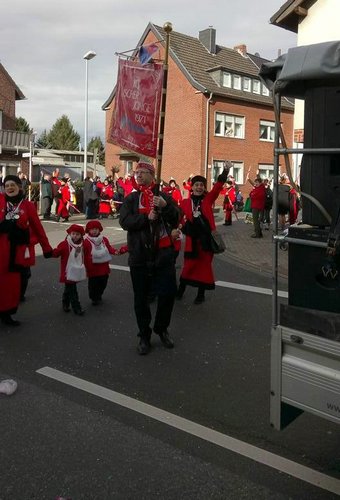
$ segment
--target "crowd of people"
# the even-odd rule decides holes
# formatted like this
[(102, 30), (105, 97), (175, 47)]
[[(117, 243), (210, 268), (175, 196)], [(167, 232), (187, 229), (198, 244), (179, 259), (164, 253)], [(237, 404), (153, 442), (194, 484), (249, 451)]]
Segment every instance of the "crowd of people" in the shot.
[[(273, 191), (268, 178), (263, 179), (259, 174), (252, 181), (249, 176), (250, 172), (249, 170), (245, 179), (254, 187), (249, 193), (250, 201), (250, 209), (251, 209), (254, 232), (251, 236), (253, 238), (263, 238), (262, 228), (269, 230), (271, 219), (271, 212), (273, 205)], [(301, 205), (301, 200), (298, 191), (291, 185), (287, 174), (283, 173), (279, 178), (278, 191), (278, 202), (277, 206), (278, 216), (278, 225), (279, 231), (284, 232), (289, 225), (296, 223)]]
[[(84, 210), (88, 221), (85, 228), (78, 224), (71, 224), (66, 230), (66, 236), (55, 248), (51, 246), (33, 203), (27, 200), (20, 176), (8, 175), (3, 182), (4, 191), (0, 195), (0, 246), (2, 257), (0, 264), (0, 291), (3, 297), (0, 307), (0, 317), (3, 324), (16, 326), (21, 323), (12, 317), (17, 311), (20, 301), (24, 300), (31, 267), (35, 262), (34, 246), (40, 243), (45, 258), (60, 258), (60, 282), (64, 285), (61, 302), (63, 311), (67, 313), (72, 310), (78, 316), (85, 314), (78, 296), (77, 283), (88, 280), (88, 295), (94, 306), (99, 305), (107, 285), (110, 271), (109, 263), (113, 256), (127, 252), (134, 297), (134, 310), (138, 327), (138, 352), (143, 355), (150, 353), (152, 332), (156, 333), (166, 348), (172, 348), (175, 344), (168, 331), (175, 300), (181, 300), (188, 285), (197, 288), (194, 304), (201, 304), (205, 299), (205, 291), (216, 288), (212, 264), (214, 254), (213, 233), (216, 229), (213, 211), (217, 198), (224, 195), (225, 225), (231, 225), (239, 191), (234, 180), (229, 174), (231, 163), (226, 161), (224, 169), (209, 191), (207, 185), (207, 179), (200, 175), (191, 176), (185, 183), (187, 195), (183, 197), (180, 188), (174, 179), (156, 185), (154, 165), (146, 162), (139, 162), (133, 175), (115, 180), (109, 177), (104, 180), (86, 178), (84, 185)], [(41, 187), (43, 218), (50, 219), (54, 202), (56, 219), (67, 222), (75, 202), (72, 181), (68, 175), (60, 178), (56, 170), (52, 175), (46, 173), (42, 174)], [(269, 227), (272, 204), (272, 192), (268, 180), (257, 176), (252, 182), (248, 173), (246, 179), (254, 186), (250, 193), (255, 238), (262, 238), (262, 226)], [(295, 222), (299, 205), (297, 193), (290, 185), (286, 176), (282, 175), (280, 179), (278, 214), (282, 223)], [(119, 222), (122, 228), (127, 231), (127, 246), (116, 249), (103, 234), (103, 227), (99, 219), (110, 216), (115, 203), (115, 213), (119, 213)], [(183, 242), (184, 261), (177, 286), (175, 263)], [(150, 302), (157, 299), (154, 322), (151, 313)]]

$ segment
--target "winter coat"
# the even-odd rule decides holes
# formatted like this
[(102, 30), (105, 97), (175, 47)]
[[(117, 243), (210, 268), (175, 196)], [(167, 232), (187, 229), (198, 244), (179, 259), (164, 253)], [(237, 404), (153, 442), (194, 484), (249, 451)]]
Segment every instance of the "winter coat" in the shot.
[[(143, 266), (152, 263), (156, 266), (164, 266), (174, 262), (175, 251), (172, 244), (166, 247), (157, 248), (157, 244), (153, 246), (150, 222), (146, 213), (140, 213), (139, 209), (140, 191), (134, 191), (125, 197), (121, 208), (119, 221), (122, 228), (127, 231), (127, 240), (129, 252), (129, 258), (128, 260), (129, 266)], [(161, 230), (162, 222), (169, 236), (172, 230), (178, 227), (180, 211), (172, 199), (164, 193), (159, 194), (168, 202), (165, 207), (161, 209), (161, 213), (158, 219), (153, 225), (157, 231)]]

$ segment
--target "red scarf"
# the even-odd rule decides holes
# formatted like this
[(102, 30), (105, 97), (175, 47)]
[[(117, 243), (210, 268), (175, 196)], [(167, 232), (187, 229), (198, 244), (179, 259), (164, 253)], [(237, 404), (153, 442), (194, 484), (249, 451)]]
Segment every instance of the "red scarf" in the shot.
[(153, 207), (153, 200), (154, 194), (152, 190), (155, 185), (153, 181), (151, 185), (147, 186), (137, 184), (136, 180), (132, 177), (132, 182), (133, 188), (137, 191), (141, 193), (139, 211), (139, 213), (144, 213), (149, 214), (151, 210)]

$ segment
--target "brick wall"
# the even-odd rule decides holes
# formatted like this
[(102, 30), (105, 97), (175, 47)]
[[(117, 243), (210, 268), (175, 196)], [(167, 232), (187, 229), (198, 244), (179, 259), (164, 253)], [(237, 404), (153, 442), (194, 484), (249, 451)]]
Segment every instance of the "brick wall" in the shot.
[[(166, 111), (162, 169), (162, 179), (168, 181), (172, 176), (181, 187), (184, 179), (188, 178), (191, 173), (205, 175), (206, 118), (207, 100), (209, 96), (205, 96), (201, 93), (197, 93), (175, 63), (170, 58), (169, 63)], [(213, 96), (209, 109), (209, 135), (208, 164), (212, 165), (213, 160), (222, 160), (227, 159), (244, 162), (244, 178), (249, 167), (252, 167), (250, 176), (254, 179), (259, 164), (266, 164), (273, 165), (273, 142), (259, 141), (259, 128), (260, 120), (274, 121), (274, 111), (269, 107), (260, 106), (255, 103), (250, 103)], [(245, 116), (245, 139), (222, 137), (218, 137), (214, 135), (216, 112)], [(280, 115), (288, 146), (292, 144), (293, 124), (293, 112), (282, 111)], [(119, 162), (118, 154), (123, 148), (107, 143), (106, 148), (106, 163), (107, 169)], [(106, 134), (108, 132), (113, 106), (112, 102), (110, 109), (106, 114)], [(240, 186), (242, 192), (246, 197), (252, 187), (248, 183)], [(154, 35), (150, 32), (144, 44), (155, 41)], [(208, 185), (211, 185), (211, 169), (208, 167)], [(164, 57), (163, 50), (160, 45), (160, 56), (155, 57)]]

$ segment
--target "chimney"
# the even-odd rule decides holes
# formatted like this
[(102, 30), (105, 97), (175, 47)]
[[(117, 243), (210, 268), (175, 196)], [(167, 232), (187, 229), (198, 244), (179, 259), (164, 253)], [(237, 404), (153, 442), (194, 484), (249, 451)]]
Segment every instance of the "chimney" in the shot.
[(208, 51), (208, 52), (212, 54), (216, 54), (216, 30), (211, 26), (208, 28), (199, 32), (199, 40)]
[(247, 46), (244, 44), (239, 44), (241, 45), (234, 46), (234, 50), (235, 50), (241, 55), (244, 57), (247, 57)]

